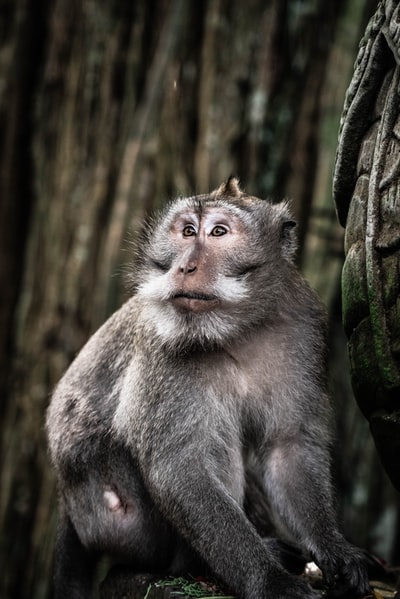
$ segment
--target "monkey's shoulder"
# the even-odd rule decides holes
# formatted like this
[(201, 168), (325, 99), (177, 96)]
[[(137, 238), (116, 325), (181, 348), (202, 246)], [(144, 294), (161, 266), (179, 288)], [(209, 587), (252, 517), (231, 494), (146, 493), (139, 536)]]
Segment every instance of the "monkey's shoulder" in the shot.
[(108, 374), (115, 374), (129, 362), (133, 349), (135, 330), (135, 325), (138, 310), (136, 298), (132, 297), (107, 319), (104, 323), (89, 339), (80, 351), (62, 379), (72, 382), (76, 379), (82, 385), (82, 374), (85, 373), (85, 379), (93, 384), (93, 379), (101, 379)]

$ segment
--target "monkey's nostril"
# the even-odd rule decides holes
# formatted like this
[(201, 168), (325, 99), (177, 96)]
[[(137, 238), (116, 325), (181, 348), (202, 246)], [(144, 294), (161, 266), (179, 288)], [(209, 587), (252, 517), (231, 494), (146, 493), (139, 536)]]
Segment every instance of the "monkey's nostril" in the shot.
[(197, 266), (196, 265), (192, 263), (189, 263), (185, 265), (180, 267), (180, 271), (184, 274), (190, 274), (196, 271), (197, 270)]

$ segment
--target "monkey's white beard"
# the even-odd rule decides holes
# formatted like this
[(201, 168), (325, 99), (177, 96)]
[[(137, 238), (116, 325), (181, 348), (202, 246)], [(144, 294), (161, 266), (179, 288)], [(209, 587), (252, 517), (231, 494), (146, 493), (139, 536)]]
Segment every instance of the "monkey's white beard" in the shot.
[[(249, 291), (245, 279), (237, 279), (233, 277), (219, 276), (218, 280), (210, 289), (197, 291), (217, 297), (222, 303), (237, 304), (248, 298)], [(158, 302), (164, 302), (170, 300), (174, 295), (177, 290), (171, 282), (171, 274), (169, 272), (162, 274), (149, 276), (148, 279), (141, 283), (137, 291), (137, 295), (146, 299)]]
[(163, 344), (167, 345), (174, 352), (196, 345), (205, 347), (209, 346), (222, 345), (229, 339), (237, 335), (238, 331), (235, 322), (238, 320), (216, 311), (197, 313), (197, 314), (180, 312), (170, 303), (163, 304), (153, 301), (145, 304), (141, 313), (141, 322), (147, 327), (151, 327), (155, 336)]
[(167, 273), (157, 276), (153, 276), (141, 284), (137, 292), (137, 297), (143, 300), (141, 315), (141, 321), (144, 326), (150, 326), (161, 343), (168, 345), (174, 351), (195, 345), (206, 347), (212, 345), (221, 345), (239, 333), (237, 313), (242, 303), (248, 296), (248, 288), (245, 280), (239, 280), (232, 277), (220, 276), (216, 285), (205, 293), (217, 297), (220, 301), (220, 306), (212, 310), (199, 313), (185, 312), (176, 309), (171, 300), (176, 290), (171, 288), (170, 277)]

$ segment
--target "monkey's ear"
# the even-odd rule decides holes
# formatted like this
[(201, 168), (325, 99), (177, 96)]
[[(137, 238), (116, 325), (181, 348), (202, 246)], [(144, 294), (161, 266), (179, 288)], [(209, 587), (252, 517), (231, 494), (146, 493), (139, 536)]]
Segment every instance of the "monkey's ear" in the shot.
[(285, 219), (281, 225), (280, 235), (280, 239), (283, 256), (289, 260), (293, 260), (297, 249), (297, 236), (295, 230), (297, 226), (296, 220), (289, 219)]
[(231, 174), (228, 179), (219, 186), (214, 192), (216, 196), (222, 195), (223, 196), (233, 198), (239, 198), (243, 193), (239, 186), (239, 182), (238, 178)]

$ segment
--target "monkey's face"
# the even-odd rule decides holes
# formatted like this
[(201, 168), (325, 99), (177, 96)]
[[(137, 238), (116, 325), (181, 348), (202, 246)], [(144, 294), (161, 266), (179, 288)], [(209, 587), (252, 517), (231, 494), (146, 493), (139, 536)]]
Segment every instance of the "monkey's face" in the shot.
[(287, 212), (271, 204), (245, 195), (240, 192), (240, 198), (223, 198), (215, 194), (181, 199), (172, 204), (153, 225), (142, 248), (141, 265), (138, 275), (137, 297), (142, 300), (143, 308), (142, 314), (147, 325), (151, 325), (158, 338), (176, 347), (199, 345), (221, 345), (254, 327), (268, 316), (268, 310), (277, 299), (277, 288), (282, 280), (281, 273), (285, 258), (282, 246), (282, 227), (284, 222), (293, 224), (288, 218)]
[(199, 314), (215, 311), (219, 309), (228, 310), (230, 306), (245, 298), (247, 294), (247, 287), (239, 276), (234, 276), (232, 265), (232, 257), (235, 253), (242, 252), (246, 237), (244, 224), (233, 211), (214, 206), (206, 206), (201, 209), (185, 210), (174, 217), (170, 225), (168, 236), (173, 255), (169, 271), (168, 281), (170, 290), (169, 297), (174, 308), (182, 314), (188, 313)]

